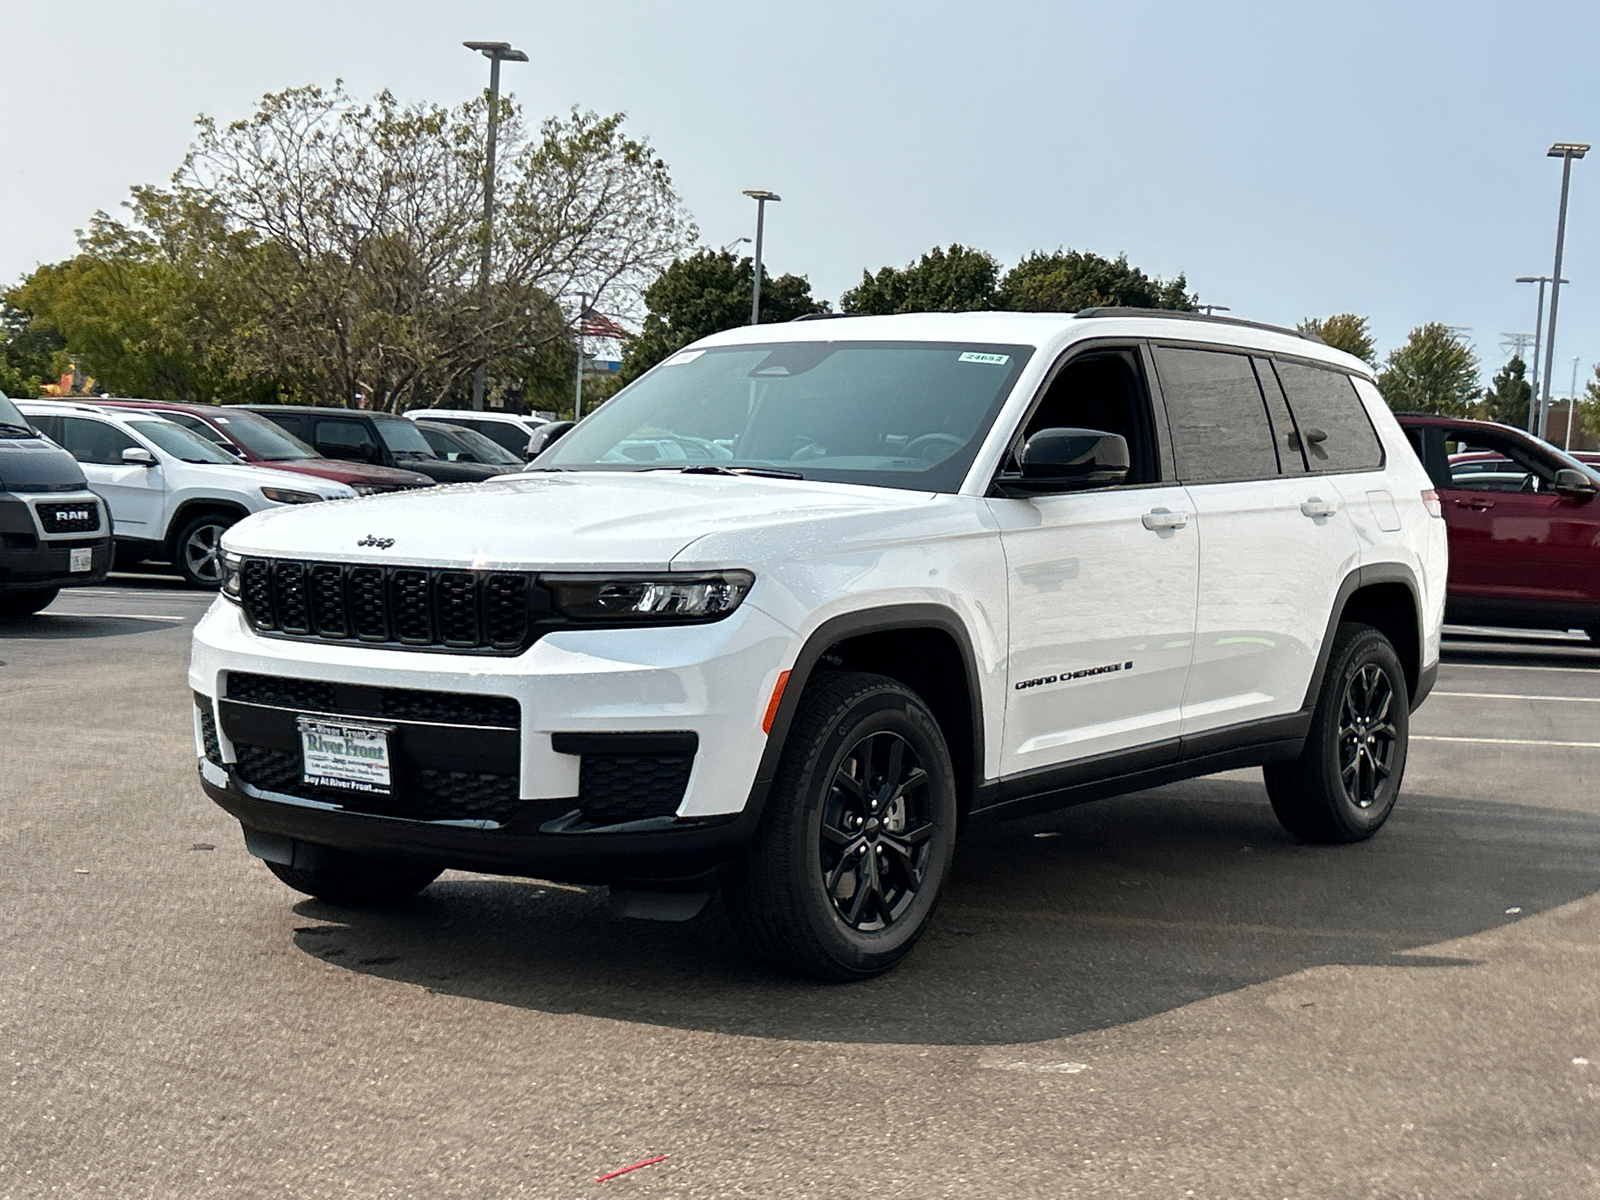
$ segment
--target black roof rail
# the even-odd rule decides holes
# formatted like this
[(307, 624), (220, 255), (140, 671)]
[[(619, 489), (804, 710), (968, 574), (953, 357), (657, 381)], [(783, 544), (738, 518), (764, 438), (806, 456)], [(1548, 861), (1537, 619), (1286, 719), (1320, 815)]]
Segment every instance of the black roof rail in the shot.
[(1244, 319), (1196, 312), (1130, 307), (1101, 306), (1085, 308), (1076, 312), (1075, 316), (1081, 318), (1112, 317), (1135, 317), (1168, 319), (1232, 325), (1284, 334), (1321, 344), (1326, 344), (1320, 336), (1295, 329)]
[(851, 313), (827, 311), (805, 313), (791, 319), (791, 323), (811, 320), (843, 318), (856, 315)]

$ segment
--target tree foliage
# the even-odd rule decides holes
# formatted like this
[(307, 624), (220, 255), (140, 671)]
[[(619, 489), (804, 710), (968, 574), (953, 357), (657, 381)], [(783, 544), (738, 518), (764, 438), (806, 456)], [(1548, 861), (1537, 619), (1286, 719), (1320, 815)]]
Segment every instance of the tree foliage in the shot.
[(1193, 311), (1196, 298), (1188, 295), (1186, 278), (1182, 274), (1169, 281), (1152, 278), (1128, 263), (1125, 253), (1113, 260), (1088, 252), (1058, 250), (1051, 254), (1035, 251), (1008, 272), (997, 290), (994, 307), (1014, 311), (1047, 312), (1074, 312), (1087, 307), (1111, 306)]
[(1482, 393), (1477, 355), (1468, 344), (1442, 324), (1428, 323), (1413, 330), (1404, 345), (1391, 352), (1377, 380), (1380, 391), (1391, 408), (1401, 412), (1431, 412), (1454, 416), (1468, 416)]
[(1527, 367), (1520, 356), (1513, 356), (1492, 379), (1491, 386), (1485, 394), (1481, 406), (1481, 415), (1486, 419), (1526, 429), (1529, 421), (1532, 387), (1526, 376)]
[(293, 88), (263, 97), (251, 117), (225, 124), (202, 116), (195, 141), (169, 189), (137, 188), (124, 221), (98, 214), (76, 260), (45, 269), (20, 288), (15, 302), (53, 324), (115, 390), (178, 399), (207, 398), (266, 388), (290, 397), (391, 409), (465, 395), (472, 372), (487, 356), (492, 390), (518, 390), (549, 371), (548, 348), (568, 341), (580, 294), (616, 313), (635, 312), (643, 289), (696, 236), (663, 163), (648, 144), (625, 134), (622, 116), (573, 111), (527, 134), (516, 104), (502, 99), (492, 279), (485, 297), (477, 285), (484, 236), (482, 188), (487, 97), (451, 109), (429, 104), (403, 105), (387, 92), (361, 103), (337, 86)]
[(1328, 346), (1348, 353), (1372, 365), (1376, 365), (1376, 348), (1366, 318), (1352, 313), (1339, 313), (1326, 318), (1308, 318), (1299, 323), (1298, 328), (1300, 332), (1319, 337)]
[[(748, 324), (752, 295), (753, 263), (749, 257), (737, 258), (727, 251), (703, 250), (675, 261), (643, 292), (647, 312), (640, 335), (627, 345), (620, 374), (626, 383), (678, 350), (701, 337)], [(828, 304), (811, 298), (809, 281), (789, 273), (772, 279), (763, 268), (761, 298), (761, 323), (787, 322), (801, 315), (828, 311)]]
[(840, 303), (843, 312), (858, 315), (927, 312), (961, 312), (994, 309), (1000, 264), (988, 253), (954, 244), (947, 249), (935, 247), (904, 268), (883, 267), (875, 275), (864, 271), (861, 284), (843, 293)]
[(38, 397), (42, 383), (58, 378), (65, 370), (65, 341), (56, 330), (47, 326), (34, 326), (30, 314), (0, 301), (0, 393), (16, 398)]

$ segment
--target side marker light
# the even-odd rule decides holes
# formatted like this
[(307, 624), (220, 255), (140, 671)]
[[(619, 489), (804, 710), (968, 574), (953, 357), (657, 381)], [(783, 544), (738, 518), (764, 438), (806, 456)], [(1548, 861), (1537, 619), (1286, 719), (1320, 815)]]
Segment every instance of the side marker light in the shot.
[(773, 691), (762, 722), (763, 733), (769, 736), (781, 701), (791, 674), (790, 670), (784, 670), (779, 676)]

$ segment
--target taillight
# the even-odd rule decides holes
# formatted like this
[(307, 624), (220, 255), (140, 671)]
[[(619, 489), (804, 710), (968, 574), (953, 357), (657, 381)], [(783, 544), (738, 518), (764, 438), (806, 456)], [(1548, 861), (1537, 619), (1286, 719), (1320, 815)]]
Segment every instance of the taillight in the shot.
[(1436, 490), (1429, 489), (1421, 492), (1421, 496), (1424, 506), (1431, 517), (1442, 519), (1442, 502)]

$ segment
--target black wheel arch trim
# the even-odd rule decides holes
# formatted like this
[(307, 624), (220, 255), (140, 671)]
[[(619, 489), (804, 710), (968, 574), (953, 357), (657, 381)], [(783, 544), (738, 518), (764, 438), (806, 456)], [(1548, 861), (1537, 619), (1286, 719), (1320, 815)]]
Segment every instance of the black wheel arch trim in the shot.
[(185, 526), (198, 516), (210, 513), (227, 514), (237, 521), (251, 515), (248, 509), (236, 502), (217, 499), (198, 498), (185, 501), (176, 509), (170, 522), (165, 536), (160, 544), (168, 548), (170, 553), (176, 553), (176, 541)]
[(1426, 647), (1421, 590), (1412, 569), (1402, 563), (1388, 562), (1360, 566), (1348, 574), (1338, 589), (1312, 675), (1300, 710), (1308, 715), (1315, 708), (1331, 653), (1334, 635), (1353, 596), (1364, 588), (1381, 584), (1401, 584), (1410, 594), (1416, 618), (1415, 636), (1418, 660), (1413, 664), (1402, 664), (1415, 671), (1416, 681), (1410, 700), (1410, 711), (1415, 711), (1430, 691), (1437, 676), (1438, 663), (1428, 665), (1422, 662)]
[(855, 611), (826, 620), (807, 637), (791, 668), (744, 811), (759, 817), (776, 774), (786, 741), (806, 686), (826, 651), (841, 641), (877, 633), (924, 630), (934, 630), (951, 635), (964, 665), (972, 729), (973, 779), (966, 781), (957, 780), (958, 792), (965, 792), (974, 808), (982, 791), (985, 754), (985, 731), (981, 681), (975, 653), (966, 625), (952, 609), (936, 604), (901, 604)]

